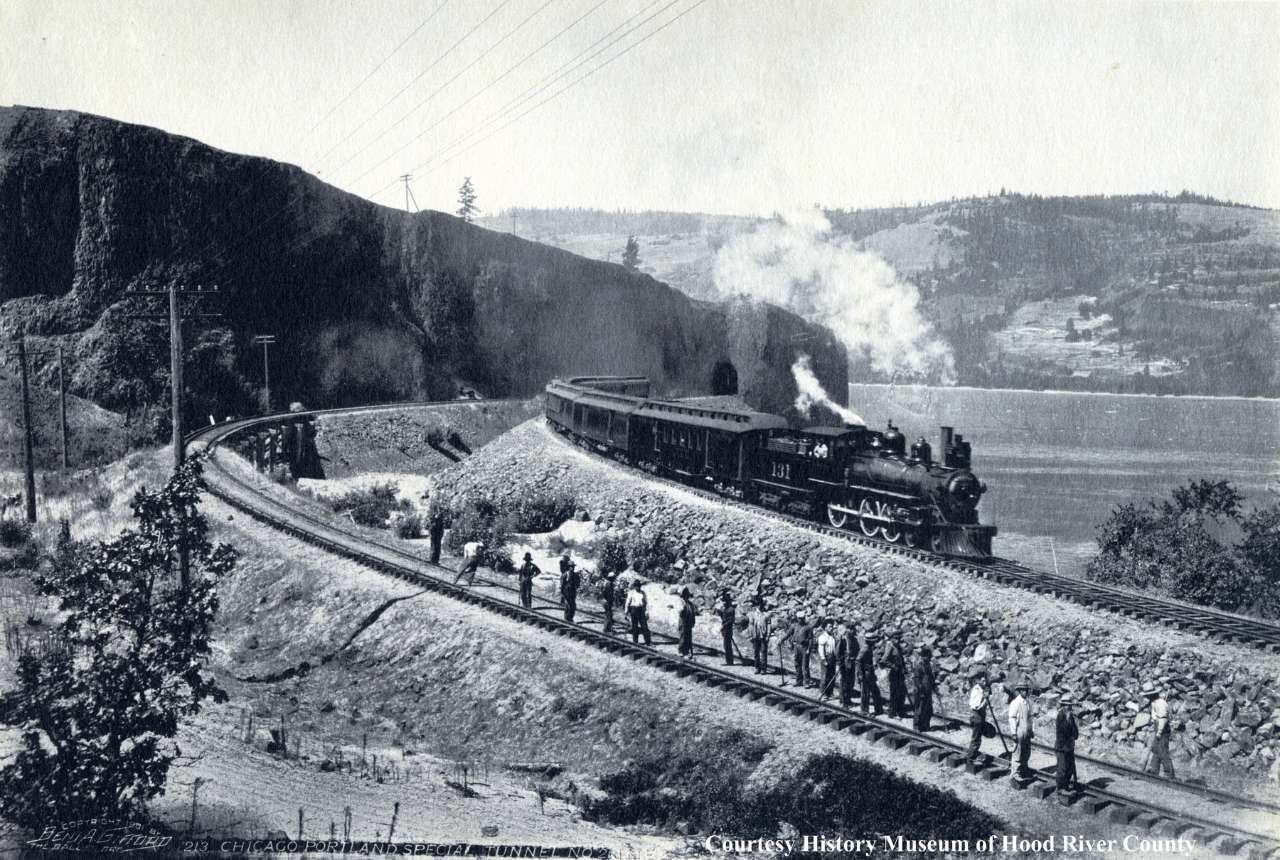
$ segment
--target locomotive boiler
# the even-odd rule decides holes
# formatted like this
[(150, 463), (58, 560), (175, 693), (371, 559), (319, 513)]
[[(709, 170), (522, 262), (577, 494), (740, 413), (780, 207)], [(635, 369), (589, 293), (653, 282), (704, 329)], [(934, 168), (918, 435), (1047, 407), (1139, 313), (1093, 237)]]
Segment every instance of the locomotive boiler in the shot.
[(781, 416), (747, 410), (650, 397), (648, 381), (641, 377), (579, 377), (567, 381), (553, 380), (546, 388), (546, 418), (552, 427), (578, 442), (629, 464), (756, 504), (790, 512), (891, 543), (927, 549), (943, 555), (989, 558), (996, 528), (979, 522), (978, 505), (986, 488), (970, 470), (971, 445), (949, 427), (942, 427), (938, 459), (922, 437), (908, 448), (901, 432), (891, 422), (884, 432), (858, 425), (794, 428)]

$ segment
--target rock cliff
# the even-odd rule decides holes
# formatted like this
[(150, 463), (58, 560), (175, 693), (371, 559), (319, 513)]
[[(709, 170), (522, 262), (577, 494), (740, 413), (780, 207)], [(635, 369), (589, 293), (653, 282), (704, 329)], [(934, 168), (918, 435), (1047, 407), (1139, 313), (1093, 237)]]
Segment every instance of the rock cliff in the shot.
[[(160, 131), (80, 113), (0, 107), (0, 337), (26, 331), (36, 342), (61, 343), (70, 355), (70, 390), (109, 408), (144, 413), (167, 397), (167, 338), (163, 325), (135, 317), (148, 300), (124, 297), (130, 288), (163, 289), (172, 283), (219, 291), (198, 304), (220, 318), (189, 323), (186, 338), (190, 418), (255, 409), (262, 378), (262, 355), (250, 345), (254, 333), (273, 333), (272, 390), (277, 407), (296, 399), (318, 406), (396, 399), (451, 396), (462, 383), (494, 396), (533, 394), (552, 376), (579, 373), (645, 373), (661, 392), (677, 395), (723, 393), (734, 385), (755, 407), (784, 412), (796, 396), (789, 369), (799, 350), (813, 355), (815, 368), (830, 391), (843, 399), (847, 376), (844, 350), (829, 331), (772, 306), (697, 302), (646, 275), (463, 222), (440, 212), (405, 214), (333, 188), (294, 166), (226, 152)], [(38, 366), (37, 381), (48, 381), (50, 369)]]

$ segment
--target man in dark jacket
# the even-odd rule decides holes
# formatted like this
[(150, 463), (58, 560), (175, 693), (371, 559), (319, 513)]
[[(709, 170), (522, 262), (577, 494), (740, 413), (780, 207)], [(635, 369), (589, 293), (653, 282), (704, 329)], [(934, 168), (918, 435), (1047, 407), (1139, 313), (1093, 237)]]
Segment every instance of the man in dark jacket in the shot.
[(603, 632), (612, 633), (614, 620), (614, 607), (616, 596), (616, 572), (608, 571), (605, 575), (601, 592), (602, 605), (604, 613)]
[(853, 692), (855, 687), (856, 669), (859, 652), (859, 644), (856, 631), (856, 626), (852, 621), (841, 626), (837, 640), (837, 663), (839, 675), (840, 699), (842, 706), (847, 707), (851, 705)]
[(571, 622), (575, 620), (577, 594), (581, 580), (575, 564), (571, 559), (567, 561), (567, 566), (562, 558), (562, 571), (560, 585), (561, 598), (564, 608), (564, 619)]
[(443, 511), (433, 506), (429, 516), (429, 523), (428, 532), (430, 540), (430, 560), (432, 564), (438, 564), (440, 560), (442, 539), (445, 528), (446, 517)]
[(1061, 793), (1069, 788), (1078, 788), (1075, 757), (1075, 745), (1079, 734), (1077, 721), (1072, 708), (1073, 702), (1070, 696), (1064, 693), (1059, 701), (1055, 730), (1055, 750), (1057, 758), (1056, 771), (1056, 786)]
[(692, 659), (693, 651), (693, 632), (697, 611), (692, 602), (690, 589), (686, 586), (680, 591), (681, 603), (678, 622), (679, 632), (679, 643), (678, 650), (683, 659)]
[(723, 589), (721, 593), (721, 602), (715, 611), (720, 619), (722, 642), (724, 649), (725, 665), (734, 665), (733, 650), (734, 645), (733, 634), (736, 617), (736, 609), (729, 589)]
[(858, 662), (860, 689), (860, 708), (862, 713), (867, 714), (869, 705), (874, 704), (874, 712), (877, 716), (881, 714), (883, 709), (883, 701), (876, 677), (874, 655), (874, 646), (878, 638), (874, 631), (869, 631), (866, 635), (864, 644), (858, 657)]
[(537, 565), (533, 563), (531, 553), (527, 552), (524, 555), (523, 563), (518, 573), (520, 604), (528, 610), (532, 605), (532, 586), (534, 578), (541, 572)]
[(915, 666), (913, 681), (915, 701), (914, 728), (917, 732), (927, 732), (930, 727), (933, 711), (933, 698), (935, 687), (935, 681), (931, 657), (931, 649), (926, 645), (922, 645), (919, 650), (920, 654), (919, 659)]
[(900, 630), (894, 629), (890, 635), (890, 640), (884, 656), (884, 663), (888, 669), (889, 696), (888, 715), (892, 717), (903, 717), (906, 713), (905, 703), (907, 690), (906, 685), (906, 665), (900, 642), (901, 636)]
[[(807, 620), (803, 610), (798, 612), (795, 620), (782, 641), (791, 647), (797, 686), (802, 687), (811, 685), (812, 681), (809, 664), (810, 652), (813, 646), (814, 637), (813, 626)], [(785, 686), (785, 677), (783, 682)]]

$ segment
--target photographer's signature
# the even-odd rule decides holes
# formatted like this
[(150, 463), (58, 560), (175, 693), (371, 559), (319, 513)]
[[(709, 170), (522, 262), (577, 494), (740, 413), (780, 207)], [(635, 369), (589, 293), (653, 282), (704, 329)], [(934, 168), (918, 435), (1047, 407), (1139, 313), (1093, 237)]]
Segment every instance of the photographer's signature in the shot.
[(125, 822), (102, 818), (95, 818), (46, 826), (36, 839), (29, 840), (27, 844), (36, 848), (52, 851), (74, 851), (98, 853), (121, 853), (162, 849), (172, 846), (173, 838), (137, 822)]

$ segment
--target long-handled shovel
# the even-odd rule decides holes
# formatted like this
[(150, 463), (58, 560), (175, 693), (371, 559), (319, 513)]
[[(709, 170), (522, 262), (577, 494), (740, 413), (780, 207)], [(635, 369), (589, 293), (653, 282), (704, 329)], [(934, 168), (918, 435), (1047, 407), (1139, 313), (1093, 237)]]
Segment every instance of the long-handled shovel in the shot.
[(1001, 757), (1012, 760), (1012, 753), (1007, 743), (989, 698), (987, 699), (987, 707), (998, 736), (1000, 738), (1004, 752)]

